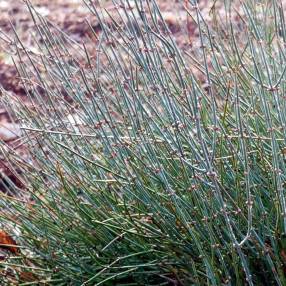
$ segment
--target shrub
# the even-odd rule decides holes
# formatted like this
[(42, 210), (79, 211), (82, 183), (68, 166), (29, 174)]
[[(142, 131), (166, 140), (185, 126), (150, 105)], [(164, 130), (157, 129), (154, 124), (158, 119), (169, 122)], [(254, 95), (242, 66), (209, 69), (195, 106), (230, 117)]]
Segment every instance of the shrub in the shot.
[(203, 18), (196, 3), (186, 9), (198, 26), (200, 48), (187, 51), (179, 48), (169, 30), (155, 1), (138, 0), (134, 2), (122, 1), (117, 15), (111, 15), (86, 0), (91, 12), (98, 18), (102, 32), (98, 34), (90, 24), (95, 40), (94, 50), (90, 51), (83, 45), (75, 43), (66, 35), (54, 29), (28, 5), (40, 36), (37, 53), (28, 50), (17, 35), (14, 43), (18, 58), (16, 65), (30, 101), (24, 103), (3, 93), (2, 99), (22, 126), (23, 134), (22, 143), (27, 150), (27, 156), (20, 158), (14, 150), (2, 143), (2, 152), (20, 174), (25, 188), (18, 197), (1, 196), (2, 211), (1, 224), (9, 234), (13, 228), (18, 230), (17, 243), (21, 252), (7, 258), (1, 263), (6, 276), (3, 281), (26, 281), (27, 275), (34, 284), (77, 285), (246, 285), (285, 285), (286, 254), (285, 249), (286, 208), (285, 195), (286, 114), (285, 87), (286, 56), (285, 51), (286, 33), (282, 4), (278, 1), (242, 1), (240, 13), (225, 1), (225, 18), (211, 27)]

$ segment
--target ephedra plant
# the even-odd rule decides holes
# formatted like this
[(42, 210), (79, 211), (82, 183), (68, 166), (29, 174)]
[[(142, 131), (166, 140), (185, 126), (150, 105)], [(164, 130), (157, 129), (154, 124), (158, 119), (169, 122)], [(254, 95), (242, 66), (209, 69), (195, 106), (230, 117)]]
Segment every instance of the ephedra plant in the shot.
[[(25, 186), (20, 190), (12, 182), (9, 187), (15, 195), (1, 195), (1, 227), (15, 238), (19, 251), (6, 257), (1, 263), (4, 283), (66, 285), (286, 285), (286, 204), (285, 200), (286, 112), (286, 30), (282, 1), (242, 1), (238, 7), (236, 1), (214, 1), (212, 15), (217, 21), (206, 22), (195, 0), (186, 3), (185, 12), (198, 31), (198, 48), (181, 48), (167, 26), (156, 1), (116, 1), (117, 8), (110, 13), (93, 1), (84, 0), (99, 23), (97, 29), (90, 23), (94, 45), (91, 50), (85, 44), (75, 42), (36, 13), (31, 5), (27, 4), (35, 23), (37, 51), (26, 48), (18, 34), (11, 44), (16, 54), (14, 60), (28, 96), (24, 103), (2, 92), (2, 100), (22, 129), (21, 146), (25, 148), (26, 155), (21, 157), (12, 147), (2, 144), (1, 150)], [(215, 9), (216, 2), (223, 2), (222, 14)]]

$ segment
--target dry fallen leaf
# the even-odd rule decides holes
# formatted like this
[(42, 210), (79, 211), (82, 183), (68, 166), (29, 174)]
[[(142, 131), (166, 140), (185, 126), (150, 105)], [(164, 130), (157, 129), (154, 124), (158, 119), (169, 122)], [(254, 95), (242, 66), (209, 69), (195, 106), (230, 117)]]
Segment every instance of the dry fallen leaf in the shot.
[(8, 250), (13, 253), (15, 254), (19, 253), (19, 249), (15, 241), (9, 234), (2, 230), (0, 230), (0, 248)]

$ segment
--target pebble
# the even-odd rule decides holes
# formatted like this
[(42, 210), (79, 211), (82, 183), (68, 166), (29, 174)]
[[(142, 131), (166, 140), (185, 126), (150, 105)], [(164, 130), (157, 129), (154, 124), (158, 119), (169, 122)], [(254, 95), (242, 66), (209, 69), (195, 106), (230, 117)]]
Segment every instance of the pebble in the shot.
[(21, 135), (21, 131), (18, 125), (13, 123), (5, 122), (1, 122), (0, 125), (0, 140), (2, 140), (6, 142), (9, 141), (13, 140), (17, 138)]

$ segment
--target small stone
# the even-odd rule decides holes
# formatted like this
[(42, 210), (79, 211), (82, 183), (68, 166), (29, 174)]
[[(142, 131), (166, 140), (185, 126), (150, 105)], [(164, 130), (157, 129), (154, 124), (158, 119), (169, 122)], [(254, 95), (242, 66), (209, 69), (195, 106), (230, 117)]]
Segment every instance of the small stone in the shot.
[(5, 122), (1, 123), (0, 124), (0, 139), (4, 141), (9, 141), (13, 140), (17, 138), (21, 135), (21, 131), (18, 125), (13, 123)]

